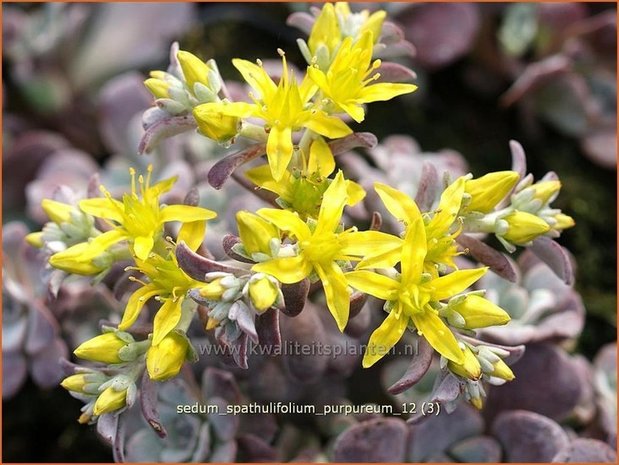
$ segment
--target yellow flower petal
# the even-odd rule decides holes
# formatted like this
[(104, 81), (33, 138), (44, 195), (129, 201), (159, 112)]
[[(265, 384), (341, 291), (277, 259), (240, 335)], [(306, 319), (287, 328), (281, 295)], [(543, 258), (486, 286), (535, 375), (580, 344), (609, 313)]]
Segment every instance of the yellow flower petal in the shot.
[(118, 351), (128, 344), (119, 338), (114, 332), (109, 332), (97, 336), (84, 342), (74, 350), (74, 354), (79, 358), (86, 360), (108, 364), (114, 364), (122, 362), (118, 355)]
[(360, 232), (352, 232), (342, 233), (339, 237), (339, 243), (341, 247), (340, 252), (341, 256), (356, 256), (371, 257), (384, 254), (393, 251), (398, 251), (402, 247), (403, 241), (399, 237), (379, 231), (362, 231)]
[(191, 222), (187, 222), (182, 224), (177, 237), (178, 242), (184, 241), (192, 251), (196, 251), (200, 246), (204, 240), (207, 225), (206, 221), (195, 221)]
[(179, 321), (181, 316), (181, 305), (183, 301), (182, 296), (175, 301), (171, 298), (167, 299), (156, 313), (153, 323), (153, 334), (152, 345), (157, 346), (163, 339), (166, 336), (175, 328)]
[(315, 235), (320, 235), (328, 232), (333, 233), (340, 224), (342, 213), (347, 201), (347, 186), (345, 180), (341, 171), (339, 171), (335, 178), (324, 193), (321, 207), (319, 212), (318, 223), (316, 227)]
[(249, 296), (254, 307), (258, 312), (262, 313), (271, 307), (276, 301), (279, 294), (279, 288), (273, 281), (266, 276), (249, 282), (248, 289)]
[(281, 230), (291, 232), (298, 241), (308, 240), (311, 235), (309, 227), (301, 220), (297, 214), (290, 211), (264, 208), (256, 212), (259, 216), (271, 222)]
[(156, 285), (152, 284), (149, 284), (138, 289), (130, 296), (124, 311), (122, 319), (118, 326), (120, 330), (126, 330), (136, 321), (142, 308), (148, 300), (158, 294), (158, 289)]
[(361, 185), (351, 180), (346, 180), (347, 188), (347, 194), (348, 198), (347, 203), (348, 206), (354, 206), (360, 201), (364, 199), (366, 195), (365, 191)]
[(335, 161), (332, 153), (327, 143), (322, 138), (318, 138), (311, 144), (308, 162), (308, 173), (319, 173), (321, 176), (326, 177), (330, 175), (335, 169)]
[(422, 218), (418, 217), (408, 226), (402, 248), (401, 264), (402, 276), (401, 280), (404, 284), (418, 281), (424, 268), (424, 262), (427, 252), (427, 246), (425, 229)]
[(379, 101), (387, 101), (397, 96), (413, 92), (418, 88), (416, 85), (399, 83), (380, 83), (366, 86), (361, 92), (361, 98), (364, 103), (369, 103)]
[(250, 61), (239, 59), (233, 59), (232, 63), (242, 75), (244, 79), (253, 89), (259, 93), (258, 97), (269, 99), (277, 90), (277, 86), (264, 70), (262, 67), (250, 62)]
[(324, 111), (317, 111), (311, 115), (311, 116), (304, 124), (304, 126), (323, 136), (327, 137), (331, 139), (336, 139), (344, 137), (353, 133), (352, 129), (345, 124), (341, 119), (333, 116), (328, 116)]
[(347, 281), (342, 271), (336, 263), (332, 262), (328, 264), (315, 264), (314, 268), (322, 282), (328, 308), (335, 320), (338, 327), (342, 333), (346, 326), (349, 316), (350, 300), (350, 296), (348, 292)]
[(432, 280), (430, 285), (433, 289), (432, 292), (432, 299), (438, 301), (455, 295), (465, 290), (482, 277), (487, 271), (489, 267), (482, 267), (482, 268), (462, 270), (458, 270), (436, 279)]
[(273, 126), (270, 131), (267, 142), (267, 156), (273, 177), (277, 181), (281, 180), (292, 158), (293, 152), (293, 148), (291, 128), (287, 127), (280, 128), (276, 126)]
[(435, 350), (448, 359), (461, 365), (464, 361), (464, 355), (454, 335), (436, 313), (434, 310), (429, 309), (421, 312), (411, 312), (410, 316), (415, 326), (422, 335)]
[(202, 220), (207, 220), (215, 218), (217, 215), (216, 213), (207, 209), (201, 207), (184, 205), (170, 205), (161, 209), (160, 214), (161, 221), (166, 222), (174, 221), (187, 222), (192, 222)]
[(438, 207), (434, 216), (427, 226), (428, 236), (438, 238), (447, 233), (456, 219), (461, 206), (466, 181), (465, 177), (460, 177), (445, 189), (441, 196)]
[(390, 313), (380, 326), (371, 334), (362, 363), (363, 368), (369, 368), (390, 351), (401, 338), (407, 327), (409, 317), (400, 312), (392, 311)]
[(503, 238), (514, 244), (523, 245), (546, 233), (550, 230), (550, 226), (543, 220), (535, 215), (526, 212), (516, 211), (503, 218), (509, 225), (507, 233), (503, 235)]
[(317, 48), (322, 44), (322, 45), (326, 46), (329, 52), (333, 52), (339, 43), (341, 34), (337, 18), (336, 17), (334, 8), (332, 4), (327, 3), (323, 7), (320, 14), (313, 25), (308, 41), (308, 47), (312, 53), (316, 53)]
[(312, 265), (307, 261), (303, 255), (292, 257), (279, 258), (263, 262), (256, 264), (252, 267), (252, 271), (265, 273), (273, 276), (279, 281), (286, 284), (292, 284), (301, 281), (311, 273), (312, 269)]
[(421, 218), (421, 213), (415, 202), (406, 194), (385, 184), (376, 182), (373, 186), (387, 209), (396, 219), (405, 223), (409, 224), (417, 219)]
[(154, 243), (153, 236), (139, 236), (134, 239), (133, 249), (136, 256), (141, 260), (147, 260), (149, 255), (152, 250)]
[(244, 211), (239, 211), (236, 215), (237, 224), (241, 241), (246, 250), (250, 254), (260, 252), (269, 255), (271, 254), (270, 243), (273, 238), (279, 239), (279, 232), (274, 225), (262, 218), (252, 213)]
[(113, 220), (119, 223), (123, 222), (124, 205), (120, 202), (111, 198), (94, 198), (81, 200), (79, 203), (80, 209), (86, 213), (94, 216)]
[(397, 290), (399, 289), (400, 283), (386, 276), (368, 271), (362, 270), (345, 273), (345, 276), (350, 286), (365, 293), (369, 294), (380, 299), (388, 301), (397, 299)]

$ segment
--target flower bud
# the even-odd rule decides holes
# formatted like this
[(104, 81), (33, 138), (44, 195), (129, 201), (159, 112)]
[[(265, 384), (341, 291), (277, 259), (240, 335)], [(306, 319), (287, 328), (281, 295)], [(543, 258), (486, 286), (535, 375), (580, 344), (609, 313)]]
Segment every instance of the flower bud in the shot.
[(208, 76), (210, 69), (207, 64), (191, 53), (186, 51), (181, 50), (177, 52), (177, 57), (181, 67), (185, 80), (190, 91), (193, 93), (193, 87), (196, 81), (208, 86)]
[(41, 248), (44, 246), (43, 237), (43, 233), (44, 232), (41, 231), (37, 232), (29, 233), (25, 238), (26, 242), (33, 247), (37, 248)]
[(529, 213), (518, 211), (516, 211), (503, 218), (509, 225), (507, 232), (503, 236), (504, 239), (514, 244), (523, 245), (546, 233), (550, 230), (550, 226), (544, 221), (535, 215)]
[(518, 172), (510, 171), (502, 171), (498, 172), (493, 172), (476, 179), (467, 180), (465, 184), (465, 192), (471, 196), (471, 201), (465, 208), (469, 211), (476, 211), (484, 213), (490, 212), (511, 190), (517, 182), (519, 178)]
[(477, 295), (468, 295), (463, 301), (453, 306), (453, 309), (461, 315), (465, 321), (464, 328), (469, 329), (483, 328), (490, 326), (503, 325), (510, 321), (510, 315), (504, 310), (487, 299)]
[(146, 355), (146, 364), (148, 372), (150, 378), (157, 381), (163, 381), (172, 378), (178, 374), (187, 356), (188, 347), (189, 343), (187, 338), (175, 332), (171, 332), (161, 340), (157, 346), (151, 346)]
[(512, 371), (509, 367), (502, 359), (493, 364), (494, 370), (489, 374), (492, 376), (503, 379), (507, 381), (512, 381), (515, 377)]
[(54, 222), (58, 224), (71, 222), (71, 213), (75, 208), (73, 206), (59, 202), (49, 199), (44, 199), (41, 203), (42, 208), (50, 219)]
[(200, 132), (207, 137), (219, 143), (227, 142), (236, 136), (239, 130), (239, 118), (226, 115), (218, 110), (221, 106), (214, 104), (206, 103), (196, 107), (192, 112), (195, 118)]
[(575, 226), (575, 222), (573, 218), (569, 216), (562, 213), (559, 213), (554, 216), (555, 223), (552, 228), (559, 231)]
[(100, 394), (95, 403), (93, 413), (97, 416), (115, 411), (123, 408), (126, 404), (127, 389), (116, 391), (111, 385)]
[(457, 375), (467, 379), (476, 380), (480, 378), (482, 373), (480, 364), (475, 355), (469, 347), (467, 347), (463, 350), (464, 356), (464, 360), (462, 364), (458, 364), (450, 360), (448, 364), (448, 369)]
[(236, 215), (237, 224), (241, 241), (246, 250), (249, 255), (256, 253), (262, 253), (270, 256), (271, 252), (270, 243), (272, 238), (279, 238), (279, 233), (276, 227), (269, 222), (252, 213), (245, 211), (239, 211)]
[(78, 374), (72, 375), (64, 379), (60, 384), (61, 386), (69, 391), (80, 393), (84, 393), (84, 387), (88, 382), (85, 377), (86, 377), (86, 373), (80, 373)]
[[(267, 276), (259, 274), (262, 276), (255, 279), (250, 280), (248, 287), (249, 296), (254, 307), (260, 314), (270, 308), (276, 301), (280, 292), (279, 288), (275, 282)], [(256, 277), (260, 275), (253, 275)]]
[(162, 80), (152, 77), (145, 80), (144, 84), (154, 97), (158, 99), (161, 98), (169, 98), (168, 90), (169, 84)]
[(551, 201), (553, 197), (558, 193), (561, 187), (561, 182), (557, 180), (553, 180), (551, 181), (541, 181), (536, 183), (532, 185), (528, 188), (534, 191), (534, 198), (539, 200), (544, 205)]
[(106, 266), (99, 266), (93, 262), (93, 259), (83, 254), (89, 249), (89, 245), (86, 241), (75, 245), (65, 250), (52, 255), (49, 259), (49, 263), (52, 267), (71, 273), (81, 275), (95, 275), (106, 269)]
[(123, 363), (117, 352), (128, 344), (119, 338), (114, 332), (108, 332), (95, 337), (83, 343), (75, 349), (74, 354), (79, 358), (86, 360), (108, 364)]
[(199, 288), (199, 295), (207, 299), (214, 300), (219, 300), (227, 289), (226, 287), (222, 286), (221, 282), (222, 278), (220, 278), (212, 281)]

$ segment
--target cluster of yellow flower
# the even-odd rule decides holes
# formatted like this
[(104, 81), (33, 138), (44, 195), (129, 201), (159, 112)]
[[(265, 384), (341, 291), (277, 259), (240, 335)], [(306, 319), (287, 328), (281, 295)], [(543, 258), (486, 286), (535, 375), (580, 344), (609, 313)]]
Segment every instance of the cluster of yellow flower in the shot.
[[(486, 273), (487, 267), (459, 270), (454, 258), (462, 253), (455, 240), (463, 232), (494, 233), (508, 250), (574, 225), (572, 219), (549, 206), (561, 187), (556, 179), (533, 183), (512, 171), (492, 173), (474, 180), (469, 174), (446, 185), (436, 208), (422, 213), (413, 199), (388, 185), (377, 183), (373, 186), (388, 212), (403, 224), (402, 235), (345, 226), (343, 211), (363, 199), (367, 192), (337, 169), (328, 141), (352, 134), (346, 120), (364, 121), (366, 103), (389, 100), (417, 89), (411, 84), (380, 82), (381, 61), (373, 57), (386, 13), (352, 13), (346, 4), (326, 4), (317, 17), (307, 43), (299, 41), (309, 67), (299, 83), (281, 50), (282, 69), (279, 81), (271, 78), (260, 61), (232, 60), (251, 90), (248, 101), (230, 101), (214, 61), (205, 62), (185, 50), (176, 52), (177, 68), (171, 72), (155, 71), (145, 83), (163, 109), (173, 114), (193, 113), (200, 134), (226, 145), (245, 138), (264, 144), (268, 163), (246, 170), (246, 177), (258, 187), (276, 193), (281, 208), (263, 208), (254, 213), (243, 211), (236, 214), (240, 239), (234, 250), (252, 263), (239, 266), (246, 274), (210, 273), (200, 282), (184, 272), (178, 264), (174, 247), (182, 242), (195, 252), (204, 240), (206, 222), (216, 214), (196, 206), (160, 204), (160, 196), (171, 188), (174, 178), (150, 186), (150, 170), (146, 180), (132, 174), (132, 191), (118, 202), (102, 187), (103, 197), (79, 202), (81, 213), (106, 220), (107, 232), (94, 231), (91, 238), (50, 256), (50, 265), (70, 273), (92, 276), (107, 270), (114, 261), (131, 256), (142, 278), (132, 278), (144, 285), (130, 296), (118, 329), (86, 342), (75, 351), (78, 357), (122, 367), (144, 362), (151, 378), (159, 381), (175, 376), (192, 350), (185, 333), (195, 312), (195, 303), (187, 295), (210, 307), (207, 330), (229, 323), (239, 311), (263, 312), (281, 301), (280, 284), (293, 284), (307, 279), (322, 283), (328, 308), (341, 332), (348, 323), (352, 289), (385, 300), (386, 319), (372, 334), (362, 363), (365, 368), (374, 364), (398, 342), (408, 328), (417, 332), (444, 358), (444, 365), (455, 375), (474, 383), (481, 379), (510, 380), (514, 376), (499, 354), (462, 340), (459, 332), (508, 323), (509, 315), (477, 291), (463, 293)], [(66, 379), (63, 385), (76, 394), (92, 396), (89, 413), (97, 415), (124, 407), (128, 385), (101, 378), (93, 385), (93, 374), (78, 374)], [(152, 298), (162, 303), (153, 320), (152, 334), (146, 343), (129, 341), (125, 333), (136, 322), (143, 306)], [(67, 211), (71, 206), (46, 204), (51, 221), (60, 224), (69, 222)], [(164, 239), (164, 223), (181, 222), (176, 242)], [(29, 241), (42, 247), (42, 236), (32, 235)], [(480, 407), (480, 396), (472, 394), (469, 400)]]

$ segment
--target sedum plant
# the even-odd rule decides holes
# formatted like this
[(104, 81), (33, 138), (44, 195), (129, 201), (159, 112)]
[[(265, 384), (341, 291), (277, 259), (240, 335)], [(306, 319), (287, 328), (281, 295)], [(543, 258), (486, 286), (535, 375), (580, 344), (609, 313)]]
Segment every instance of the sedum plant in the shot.
[[(200, 356), (207, 345), (221, 348), (220, 356), (239, 379), (247, 378), (249, 395), (222, 399), (222, 408), (254, 397), (266, 402), (262, 370), (291, 383), (309, 380), (339, 383), (344, 373), (384, 363), (381, 359), (403, 343), (417, 346), (409, 368), (388, 391), (395, 396), (411, 388), (428, 372), (437, 378), (428, 397), (453, 411), (461, 399), (482, 410), (489, 385), (500, 386), (515, 379), (510, 365), (522, 355), (521, 339), (502, 341), (500, 329), (513, 318), (534, 325), (534, 318), (507, 306), (497, 292), (519, 293), (522, 287), (501, 288), (489, 270), (512, 282), (519, 281), (516, 266), (504, 255), (525, 248), (548, 264), (559, 282), (571, 283), (573, 278), (568, 255), (554, 240), (575, 221), (552, 205), (562, 186), (554, 172), (536, 182), (527, 174), (523, 148), (512, 140), (513, 169), (473, 177), (464, 167), (418, 162), (416, 189), (405, 189), (400, 173), (388, 175), (385, 162), (372, 168), (351, 150), (362, 148), (378, 151), (374, 134), (356, 131), (373, 102), (404, 98), (416, 91), (413, 71), (400, 64), (380, 60), (411, 50), (383, 11), (353, 13), (345, 3), (316, 8), (313, 15), (294, 13), (289, 21), (310, 34), (297, 42), (306, 63), (301, 70), (289, 65), (285, 51), (277, 49), (281, 68), (268, 65), (267, 61), (236, 58), (231, 61), (247, 88), (242, 92), (221, 74), (215, 60), (205, 60), (172, 44), (168, 69), (152, 71), (144, 83), (155, 102), (144, 114), (139, 152), (145, 157), (162, 152), (172, 136), (197, 132), (219, 157), (208, 161), (207, 185), (187, 190), (184, 196), (170, 196), (178, 177), (160, 178), (163, 167), (149, 164), (144, 173), (128, 168), (129, 189), (91, 188), (66, 200), (44, 199), (40, 205), (49, 219), (42, 230), (25, 237), (48, 263), (55, 288), (80, 278), (98, 283), (112, 281), (120, 307), (102, 323), (100, 334), (82, 341), (73, 351), (80, 365), (66, 364), (67, 375), (60, 384), (84, 404), (79, 422), (93, 424), (113, 444), (117, 460), (232, 460), (236, 458), (324, 458), (309, 447), (282, 454), (241, 425), (198, 415), (183, 418), (191, 437), (166, 434), (165, 422), (175, 422), (171, 399), (176, 396), (203, 403), (210, 395), (196, 392), (189, 362), (199, 370), (215, 363)], [(361, 345), (363, 356), (346, 358), (317, 367), (320, 362), (276, 361), (267, 356), (287, 342), (302, 342)], [(255, 197), (238, 208), (199, 199), (198, 191), (219, 190), (239, 195), (239, 186)], [(219, 392), (239, 387), (222, 372), (216, 375)], [(211, 225), (215, 222), (220, 251), (210, 247)], [(340, 438), (335, 446), (335, 457), (347, 457)], [(483, 241), (492, 235), (501, 247), (498, 251)], [(332, 433), (343, 429), (335, 422), (322, 426)], [(136, 426), (137, 408), (149, 425)], [(262, 347), (267, 357), (253, 357), (253, 347)], [(316, 393), (302, 391), (316, 402)]]

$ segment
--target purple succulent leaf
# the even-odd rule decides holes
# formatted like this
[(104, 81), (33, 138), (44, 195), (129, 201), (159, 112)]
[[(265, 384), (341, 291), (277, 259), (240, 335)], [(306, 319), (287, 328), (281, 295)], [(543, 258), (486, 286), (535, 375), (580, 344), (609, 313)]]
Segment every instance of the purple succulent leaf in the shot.
[(387, 389), (388, 392), (393, 395), (399, 394), (415, 385), (426, 373), (430, 367), (432, 360), (434, 351), (424, 338), (419, 338), (418, 341), (417, 351), (415, 355), (412, 359), (409, 367), (400, 379)]
[(376, 50), (379, 47), (375, 47), (375, 56), (378, 58), (398, 58), (406, 56), (411, 57), (415, 57), (417, 54), (417, 50), (415, 46), (410, 42), (406, 40), (402, 40), (391, 44), (385, 48), (380, 48)]
[(140, 154), (150, 153), (157, 145), (161, 141), (166, 138), (172, 137), (179, 134), (196, 129), (197, 125), (193, 116), (188, 115), (170, 117), (155, 122), (146, 128), (144, 133), (139, 143), (138, 152)]
[(291, 284), (282, 284), (281, 289), (284, 299), (285, 306), (281, 311), (286, 315), (290, 317), (294, 317), (300, 314), (304, 308), (310, 288), (310, 282), (307, 278), (297, 283)]
[(99, 436), (109, 445), (113, 445), (117, 433), (119, 416), (115, 414), (111, 413), (112, 414), (104, 414), (99, 417), (97, 421), (97, 425), (96, 430)]
[(208, 173), (207, 178), (208, 183), (215, 189), (221, 189), (226, 181), (238, 167), (264, 154), (265, 153), (266, 145), (262, 143), (258, 143), (250, 146), (242, 150), (226, 156), (213, 165)]
[(558, 452), (569, 446), (568, 436), (556, 422), (542, 415), (533, 412), (521, 410), (506, 411), (498, 416), (492, 425), (491, 432), (502, 444), (505, 455), (504, 460), (511, 462), (550, 462)]
[(568, 417), (579, 403), (583, 389), (577, 366), (561, 349), (549, 344), (529, 344), (523, 358), (511, 366), (515, 376), (514, 380), (498, 388), (494, 388), (489, 391), (484, 415), (489, 421), (505, 410), (519, 409), (533, 411), (559, 421)]
[(548, 265), (552, 271), (568, 285), (573, 285), (574, 281), (574, 275), (570, 258), (563, 247), (549, 237), (542, 236), (534, 240), (530, 248), (535, 255)]
[(369, 306), (365, 304), (353, 319), (353, 316), (349, 319), (348, 323), (345, 328), (344, 333), (349, 336), (355, 338), (359, 338), (363, 337), (366, 333), (371, 323), (372, 319), (372, 313)]
[(32, 301), (28, 319), (28, 331), (24, 348), (27, 354), (35, 354), (40, 352), (47, 348), (52, 344), (58, 333), (58, 324), (54, 317), (44, 304), (38, 300)]
[(220, 463), (231, 462), (235, 461), (237, 453), (237, 446), (236, 441), (230, 440), (219, 444), (215, 446), (209, 460), (213, 463)]
[(426, 211), (430, 209), (436, 198), (440, 187), (440, 182), (437, 170), (434, 164), (425, 160), (422, 166), (422, 170), (416, 195), (415, 200), (421, 210)]
[(458, 462), (473, 463), (496, 463), (501, 461), (502, 452), (499, 444), (494, 438), (487, 436), (476, 436), (478, 437), (469, 438), (459, 442), (449, 449), (449, 455), (455, 458)]
[(147, 423), (160, 438), (164, 438), (167, 436), (167, 432), (161, 421), (158, 409), (158, 388), (157, 383), (153, 382), (146, 371), (145, 371), (142, 377), (142, 380), (140, 388), (140, 405), (142, 414)]
[(554, 79), (558, 76), (564, 75), (571, 69), (572, 63), (570, 58), (563, 54), (558, 54), (547, 57), (540, 61), (528, 65), (518, 78), (500, 99), (501, 106), (510, 106), (521, 99), (534, 90)]
[[(249, 338), (253, 343), (257, 344), (259, 341), (258, 335), (256, 331), (255, 320), (256, 316), (252, 310), (246, 305), (242, 303), (237, 311), (235, 319), (239, 327)], [(232, 308), (229, 312), (232, 313)]]
[(569, 292), (568, 296), (559, 308), (556, 313), (549, 315), (540, 322), (536, 327), (536, 334), (532, 337), (531, 342), (555, 341), (577, 338), (581, 333), (585, 323), (585, 315), (586, 311), (580, 295), (574, 292)]
[(243, 332), (236, 340), (231, 343), (231, 350), (234, 361), (240, 368), (247, 369), (248, 367), (248, 335)]
[(118, 426), (116, 431), (116, 435), (112, 446), (113, 458), (116, 463), (123, 463), (126, 461), (125, 458), (126, 421), (125, 417), (121, 415), (118, 415)]
[(601, 127), (587, 132), (580, 141), (583, 152), (588, 158), (601, 167), (608, 169), (616, 169), (617, 163), (616, 153), (617, 141), (617, 136), (615, 126), (609, 127)]
[(387, 20), (383, 22), (383, 25), (381, 31), (380, 42), (386, 45), (396, 43), (402, 41), (404, 37), (404, 33), (400, 26), (391, 21)]
[(349, 318), (353, 318), (358, 315), (361, 310), (367, 301), (368, 296), (364, 293), (356, 291), (351, 294), (350, 299), (349, 314)]
[(280, 429), (278, 425), (276, 416), (272, 414), (257, 414), (252, 416), (251, 421), (242, 421), (239, 426), (239, 434), (245, 434), (257, 436), (268, 443), (272, 443), (274, 440)]
[(27, 374), (27, 365), (26, 360), (22, 353), (18, 352), (9, 352), (3, 350), (2, 355), (3, 376), (2, 379), (2, 394), (3, 400), (7, 400), (13, 397), (19, 390), (25, 381)]
[(25, 186), (35, 178), (42, 163), (56, 151), (68, 147), (69, 143), (62, 137), (52, 132), (42, 131), (27, 131), (17, 137), (9, 149), (3, 152), (3, 169), (5, 173), (12, 173), (12, 176), (4, 176), (3, 183), (3, 205), (5, 209), (21, 206), (25, 201)]
[[(313, 305), (308, 302), (304, 311), (294, 318), (291, 318), (284, 315), (280, 316), (280, 322), (283, 340), (288, 341), (297, 342), (302, 345), (315, 346), (322, 345), (323, 347), (328, 344), (328, 340), (323, 323), (317, 313), (324, 310)], [(310, 356), (304, 355), (300, 353), (292, 353), (283, 358), (283, 363), (289, 374), (292, 378), (300, 382), (307, 383), (319, 380), (323, 375), (328, 365), (329, 357), (314, 354)]]
[(203, 463), (208, 460), (209, 453), (212, 445), (212, 441), (211, 437), (210, 426), (208, 423), (203, 423), (198, 434), (197, 443), (190, 461), (193, 463)]
[(379, 69), (380, 78), (375, 81), (378, 82), (405, 82), (410, 81), (417, 78), (417, 76), (415, 72), (407, 67), (398, 63), (392, 62), (382, 62), (382, 63)]
[(203, 281), (206, 273), (215, 272), (226, 272), (238, 275), (241, 274), (247, 274), (247, 271), (218, 262), (199, 255), (191, 250), (183, 241), (177, 243), (176, 254), (179, 266), (185, 273), (196, 280)]
[(49, 275), (48, 288), (48, 295), (50, 300), (54, 300), (58, 298), (58, 294), (61, 286), (67, 274), (61, 270), (52, 270)]
[(222, 398), (230, 404), (238, 404), (241, 400), (241, 394), (233, 374), (227, 371), (212, 367), (207, 367), (202, 376), (202, 385), (203, 395), (205, 399), (210, 399), (216, 397)]
[(279, 321), (279, 309), (271, 308), (265, 312), (258, 316), (255, 323), (259, 341), (261, 345), (270, 346), (276, 348), (281, 346), (281, 335)]
[(371, 230), (379, 231), (381, 228), (383, 221), (382, 216), (379, 212), (375, 211), (372, 214), (371, 220), (369, 228)]
[(526, 155), (522, 146), (520, 143), (514, 140), (510, 140), (509, 144), (511, 152), (512, 158), (512, 170), (518, 173), (521, 179), (526, 176), (527, 166), (526, 159)]
[(238, 261), (248, 263), (254, 263), (253, 261), (235, 252), (233, 249), (235, 245), (240, 243), (240, 239), (236, 236), (232, 234), (226, 234), (222, 240), (222, 246), (225, 253), (231, 258)]
[(333, 462), (401, 462), (405, 460), (406, 445), (408, 434), (406, 424), (402, 420), (394, 418), (379, 418), (360, 423), (349, 428), (337, 438), (333, 446)]
[(375, 147), (377, 143), (377, 139), (374, 134), (367, 132), (356, 132), (343, 138), (337, 139), (329, 143), (329, 145), (333, 155), (338, 155), (349, 151), (356, 148), (371, 148)]
[(617, 463), (617, 453), (607, 444), (599, 440), (586, 438), (576, 438), (566, 447), (558, 452), (551, 461), (565, 463), (565, 462), (592, 463)]
[(490, 267), (491, 270), (501, 277), (509, 281), (514, 283), (518, 281), (518, 273), (506, 255), (489, 246), (483, 242), (471, 236), (465, 234), (461, 234), (455, 240), (466, 249), (474, 259)]
[(238, 447), (239, 461), (252, 463), (263, 462), (276, 462), (278, 457), (277, 451), (270, 445), (261, 438), (252, 434), (243, 434), (238, 437), (237, 442)]
[[(14, 321), (11, 314), (11, 321), (9, 321), (9, 317), (6, 313), (3, 315), (2, 338), (2, 350), (7, 353), (21, 350), (28, 328), (28, 320), (22, 316), (20, 311), (20, 314)], [(9, 302), (5, 302), (4, 305), (7, 306)]]
[(45, 388), (55, 387), (61, 380), (63, 376), (63, 370), (60, 364), (60, 360), (68, 356), (68, 350), (64, 341), (59, 338), (47, 345), (46, 349), (32, 356), (30, 360), (30, 372), (33, 379), (40, 387)]
[(426, 417), (424, 421), (409, 426), (409, 444), (407, 460), (413, 462), (425, 461), (431, 456), (445, 452), (454, 444), (465, 439), (479, 436), (484, 431), (484, 423), (478, 411), (467, 404), (461, 404), (450, 414), (443, 412), (436, 416)]
[(100, 133), (107, 148), (113, 153), (133, 153), (138, 149), (129, 142), (128, 129), (133, 118), (140, 114), (152, 104), (152, 97), (143, 84), (143, 76), (136, 72), (128, 72), (115, 77), (110, 80), (102, 87), (99, 96)]
[(478, 5), (473, 4), (423, 4), (408, 8), (398, 15), (397, 20), (403, 27), (406, 39), (412, 43), (417, 51), (416, 58), (423, 67), (429, 69), (437, 69), (447, 65), (468, 53), (474, 43), (481, 22)]
[(446, 403), (456, 400), (462, 391), (461, 384), (457, 377), (450, 374), (448, 374), (436, 383), (431, 395), (431, 402)]
[[(238, 429), (239, 423), (239, 415), (220, 415), (216, 413), (209, 413), (208, 418), (214, 433), (219, 440), (226, 441), (230, 440), (234, 438)], [(217, 397), (209, 398), (209, 404), (218, 406), (220, 412), (225, 412), (228, 404), (224, 399)]]
[(294, 12), (287, 17), (286, 24), (289, 26), (294, 27), (298, 29), (307, 35), (310, 34), (314, 24), (316, 20), (316, 18), (310, 14), (305, 12)]

